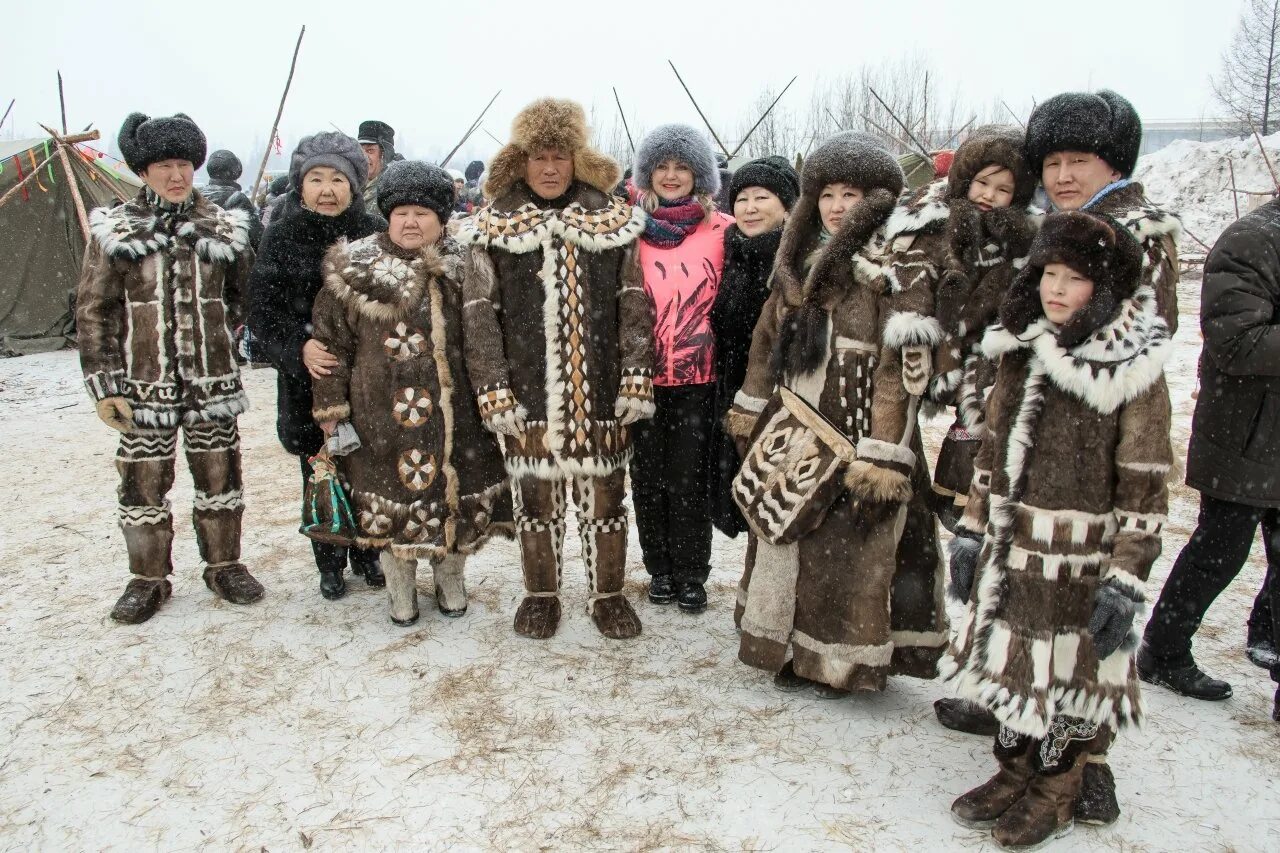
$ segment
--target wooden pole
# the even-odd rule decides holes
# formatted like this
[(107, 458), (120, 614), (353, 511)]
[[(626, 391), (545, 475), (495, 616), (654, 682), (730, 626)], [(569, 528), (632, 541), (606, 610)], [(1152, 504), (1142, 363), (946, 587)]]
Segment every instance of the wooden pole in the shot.
[(624, 126), (624, 130), (627, 136), (630, 149), (634, 156), (635, 148), (633, 140), (618, 93), (616, 87), (612, 87), (615, 100), (622, 122)]
[(727, 157), (731, 157), (727, 148), (721, 140), (718, 135), (701, 109), (696, 100), (680, 75), (673, 62), (669, 60), (669, 64), (672, 68), (678, 80), (711, 134), (713, 138), (722, 151)]
[(58, 91), (61, 113), (61, 118), (62, 134), (65, 136), (68, 132), (65, 103), (63, 80), (59, 69), (57, 75)]
[(1249, 125), (1257, 143), (1261, 153), (1270, 173), (1276, 188), (1277, 193), (1280, 194), (1280, 178), (1277, 178), (1276, 172), (1266, 151), (1261, 138), (1251, 119), (1249, 119)]
[(977, 121), (977, 116), (975, 115), (963, 126), (950, 137), (942, 147), (944, 149), (949, 148), (950, 144), (954, 141)]
[(1009, 106), (1002, 98), (1001, 103), (1021, 128), (1025, 130), (1026, 126), (1024, 122), (1020, 118)]
[(729, 157), (732, 159), (743, 147), (755, 131), (765, 119), (790, 87), (799, 76), (793, 76), (786, 86), (772, 102), (752, 128), (747, 132)]
[(874, 88), (868, 87), (870, 92), (886, 111), (898, 126), (905, 132), (907, 137), (917, 146), (917, 150), (928, 160), (930, 155), (926, 147), (912, 134), (910, 130), (898, 117), (883, 99), (875, 92)]
[(439, 164), (441, 168), (446, 167), (448, 163), (456, 153), (466, 142), (479, 126), (488, 110), (500, 95), (503, 90), (499, 89), (486, 105), (464, 135), (444, 159)]
[(485, 128), (481, 128), (485, 134), (489, 136), (496, 144), (503, 145), (502, 141), (500, 140)]
[(2, 117), (0, 117), (0, 128), (2, 128), (10, 113), (16, 101), (16, 98), (12, 98)]
[(1240, 215), (1233, 164), (1229, 154), (1226, 158), (1228, 164), (1232, 190), (1232, 198), (1234, 207), (1235, 217), (1238, 221)]
[(65, 138), (47, 127), (40, 125), (55, 141), (55, 147), (66, 175), (84, 239), (88, 241), (90, 236), (87, 212), (67, 152), (69, 145)]
[(34, 179), (39, 173), (53, 158), (57, 154), (52, 152), (21, 181), (13, 187), (12, 187), (0, 197), (0, 207), (2, 207), (11, 197), (17, 193), (28, 183)]
[(286, 83), (271, 130), (261, 164), (248, 198), (256, 198), (266, 169), (292, 80), (295, 72), (298, 55), (305, 31), (305, 25), (301, 28), (294, 50)]
[[(863, 116), (864, 121), (887, 137), (903, 147), (904, 149), (911, 150), (911, 144), (899, 136), (892, 133), (870, 118), (868, 114), (864, 113)], [(932, 163), (932, 158), (928, 158)]]
[(829, 107), (823, 107), (827, 115), (832, 121), (835, 126), (837, 133), (843, 129), (838, 119), (834, 114)]

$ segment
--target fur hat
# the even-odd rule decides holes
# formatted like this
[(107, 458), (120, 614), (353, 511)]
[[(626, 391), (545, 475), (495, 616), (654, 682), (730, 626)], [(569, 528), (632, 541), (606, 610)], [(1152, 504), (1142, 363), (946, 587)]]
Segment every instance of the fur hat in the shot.
[(542, 98), (525, 107), (513, 121), (510, 141), (491, 160), (484, 190), (486, 197), (494, 200), (525, 179), (525, 169), (529, 155), (548, 148), (563, 150), (573, 158), (575, 180), (589, 185), (607, 195), (617, 183), (620, 172), (617, 162), (590, 146), (590, 134), (583, 108), (575, 102), (563, 99)]
[(689, 166), (694, 174), (693, 195), (715, 195), (719, 193), (721, 186), (720, 169), (708, 140), (693, 127), (682, 124), (667, 124), (656, 127), (643, 138), (636, 152), (632, 170), (634, 184), (642, 191), (653, 192), (652, 176), (655, 169), (666, 160), (676, 160)]
[(830, 137), (805, 160), (801, 183), (802, 193), (817, 198), (823, 187), (833, 183), (845, 183), (868, 192), (876, 188), (884, 188), (896, 196), (902, 191), (905, 181), (902, 168), (876, 137), (866, 133), (855, 131), (845, 131)]
[(362, 192), (368, 176), (368, 160), (356, 140), (340, 132), (326, 131), (303, 137), (291, 155), (289, 178), (293, 187), (300, 190), (303, 178), (308, 171), (319, 166), (328, 166), (336, 169), (345, 175), (352, 187), (353, 195)]
[(1031, 170), (1024, 155), (1024, 135), (1020, 129), (1004, 125), (985, 125), (976, 129), (956, 151), (948, 172), (950, 198), (966, 198), (972, 179), (986, 167), (994, 164), (1008, 169), (1013, 175), (1015, 183), (1012, 206), (1025, 207), (1030, 201), (1039, 180), (1038, 170)]
[(384, 122), (376, 120), (362, 121), (358, 128), (357, 141), (361, 144), (377, 144), (385, 150), (393, 150), (395, 132), (393, 128)]
[(480, 160), (473, 160), (467, 166), (464, 173), (466, 181), (470, 182), (477, 181), (483, 175), (485, 168), (484, 162)]
[(377, 205), (383, 216), (389, 220), (393, 209), (402, 205), (418, 205), (434, 211), (442, 224), (449, 221), (455, 201), (454, 178), (443, 169), (432, 164), (407, 160), (392, 163), (388, 165), (377, 185)]
[(1040, 104), (1033, 112), (1028, 121), (1026, 136), (1026, 158), (1031, 169), (1038, 174), (1047, 155), (1058, 151), (1078, 151), (1095, 153), (1127, 179), (1135, 169), (1142, 140), (1142, 128), (1139, 115), (1129, 101), (1109, 89), (1095, 93), (1075, 92), (1059, 94)]
[(242, 173), (242, 163), (233, 152), (221, 148), (209, 155), (206, 169), (209, 179), (226, 182), (233, 182), (239, 179)]
[(794, 205), (799, 195), (800, 184), (799, 177), (789, 161), (784, 157), (773, 155), (748, 162), (735, 172), (730, 183), (730, 191), (729, 200), (731, 205), (741, 191), (750, 187), (761, 187), (775, 194), (781, 201), (785, 209), (790, 210)]
[(288, 175), (282, 175), (273, 179), (268, 186), (268, 194), (275, 196), (283, 195), (289, 191), (290, 187), (290, 179)]
[(1077, 345), (1112, 319), (1123, 301), (1134, 294), (1141, 273), (1142, 251), (1136, 240), (1125, 227), (1113, 219), (1079, 211), (1053, 213), (1046, 218), (1040, 231), (1032, 242), (1027, 265), (1014, 281), (1000, 310), (1000, 322), (1014, 334), (1022, 334), (1031, 323), (1044, 316), (1039, 290), (1041, 276), (1045, 267), (1052, 263), (1062, 263), (1094, 282), (1094, 290), (1089, 302), (1058, 330), (1058, 340), (1066, 349)]
[(141, 175), (149, 165), (165, 160), (174, 159), (189, 160), (196, 169), (204, 163), (207, 149), (206, 137), (197, 125), (187, 115), (180, 113), (167, 117), (151, 118), (140, 112), (133, 112), (125, 118), (118, 135), (118, 146), (127, 165), (135, 174)]

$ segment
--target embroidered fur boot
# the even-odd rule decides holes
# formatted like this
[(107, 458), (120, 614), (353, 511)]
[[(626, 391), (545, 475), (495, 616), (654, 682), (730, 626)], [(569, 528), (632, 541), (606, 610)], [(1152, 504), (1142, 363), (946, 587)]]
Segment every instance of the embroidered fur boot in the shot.
[(998, 818), (1023, 797), (1033, 773), (1031, 754), (1033, 740), (1000, 726), (995, 738), (993, 752), (1000, 766), (998, 773), (986, 782), (955, 800), (951, 808), (954, 819), (960, 824), (973, 828), (984, 828), (992, 826)]
[(1034, 744), (1031, 753), (1034, 771), (1024, 795), (998, 818), (993, 829), (993, 838), (1002, 849), (1022, 851), (1036, 850), (1052, 840), (1067, 835), (1074, 827), (1075, 803), (1079, 796), (1085, 767), (1090, 754), (1090, 745), (1097, 732), (1097, 725), (1070, 718), (1055, 718), (1045, 739)]

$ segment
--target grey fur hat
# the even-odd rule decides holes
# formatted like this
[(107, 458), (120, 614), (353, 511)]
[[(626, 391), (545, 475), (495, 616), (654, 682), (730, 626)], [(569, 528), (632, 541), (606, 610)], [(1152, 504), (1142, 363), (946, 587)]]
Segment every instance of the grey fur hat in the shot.
[(1056, 151), (1079, 151), (1093, 153), (1102, 158), (1125, 178), (1129, 177), (1136, 167), (1142, 140), (1142, 127), (1140, 117), (1130, 102), (1113, 91), (1101, 90), (1096, 93), (1078, 92), (1061, 93), (1038, 105), (1028, 120), (1026, 135), (1026, 159), (1033, 172), (1040, 174), (1045, 157)]
[(209, 155), (206, 169), (209, 179), (226, 182), (233, 182), (238, 180), (242, 173), (242, 163), (234, 153), (225, 149), (220, 149)]
[(709, 141), (697, 130), (687, 125), (679, 124), (667, 124), (655, 128), (646, 135), (636, 151), (632, 174), (633, 181), (640, 190), (652, 191), (652, 175), (657, 166), (669, 159), (678, 160), (690, 166), (694, 173), (694, 194), (718, 195), (721, 185), (720, 172)]
[(207, 149), (206, 137), (197, 125), (186, 114), (178, 113), (172, 116), (151, 118), (141, 112), (133, 112), (125, 118), (118, 135), (118, 146), (127, 165), (135, 174), (140, 174), (153, 163), (171, 159), (189, 160), (197, 170), (205, 161)]
[(301, 190), (303, 177), (310, 169), (320, 166), (332, 167), (345, 175), (352, 187), (353, 195), (361, 192), (367, 180), (368, 170), (368, 160), (356, 140), (340, 132), (326, 131), (303, 137), (291, 155), (289, 178), (292, 186)]
[(377, 205), (383, 216), (389, 220), (393, 209), (402, 205), (418, 205), (434, 211), (442, 224), (449, 221), (455, 201), (454, 179), (443, 169), (433, 164), (406, 160), (392, 163), (387, 166), (378, 182)]
[(823, 187), (833, 183), (845, 183), (867, 192), (882, 187), (897, 196), (906, 184), (902, 168), (876, 137), (860, 131), (845, 131), (834, 135), (822, 143), (804, 162), (801, 183), (802, 193), (817, 198)]

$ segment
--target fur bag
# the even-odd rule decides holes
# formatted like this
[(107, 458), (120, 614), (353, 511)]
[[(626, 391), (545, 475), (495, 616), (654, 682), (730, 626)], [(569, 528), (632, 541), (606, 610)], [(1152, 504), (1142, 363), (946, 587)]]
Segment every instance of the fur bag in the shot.
[(355, 542), (356, 532), (354, 518), (348, 498), (337, 475), (335, 462), (326, 447), (309, 460), (312, 470), (305, 487), (300, 532), (314, 540), (332, 545), (350, 546)]

